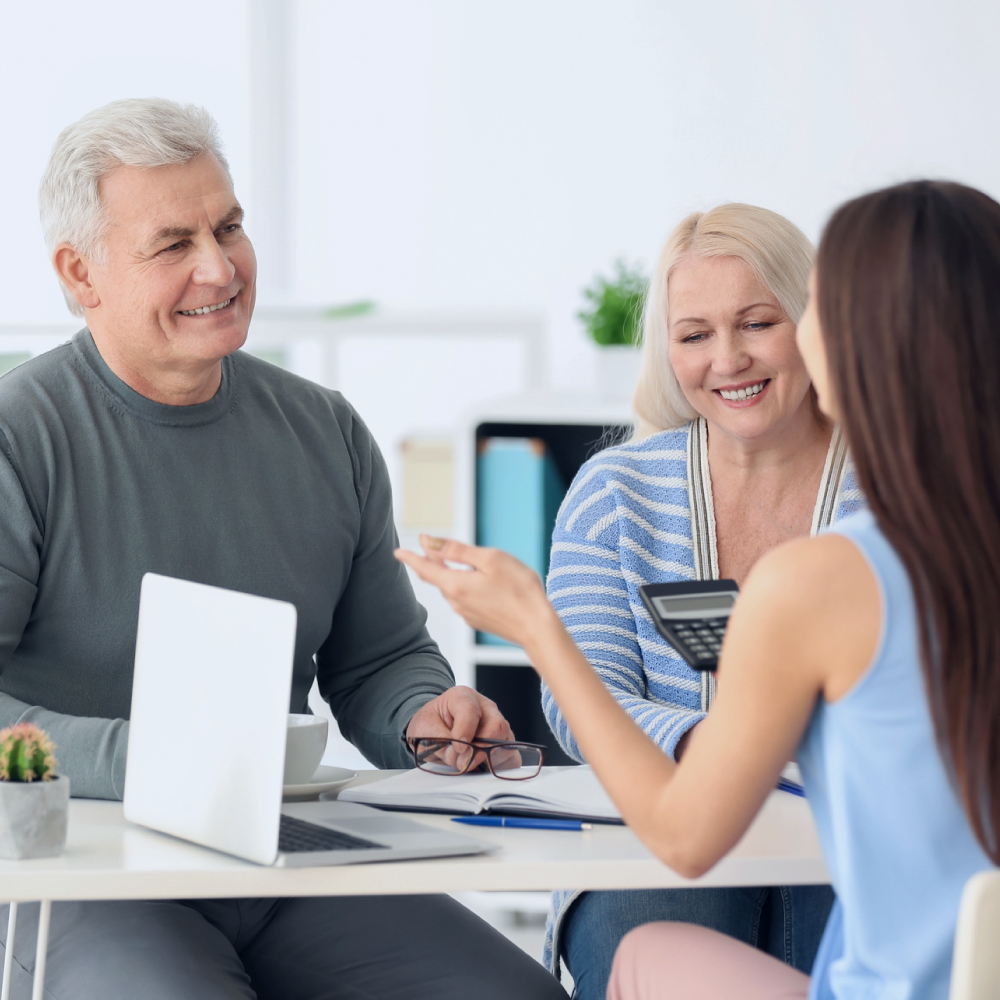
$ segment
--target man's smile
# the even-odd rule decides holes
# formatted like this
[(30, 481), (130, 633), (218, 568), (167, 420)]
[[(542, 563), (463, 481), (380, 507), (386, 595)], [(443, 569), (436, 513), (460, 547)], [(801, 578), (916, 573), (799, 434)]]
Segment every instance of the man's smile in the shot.
[(193, 316), (206, 314), (226, 308), (234, 300), (235, 296), (221, 302), (190, 310), (179, 310), (180, 314), (186, 316)]

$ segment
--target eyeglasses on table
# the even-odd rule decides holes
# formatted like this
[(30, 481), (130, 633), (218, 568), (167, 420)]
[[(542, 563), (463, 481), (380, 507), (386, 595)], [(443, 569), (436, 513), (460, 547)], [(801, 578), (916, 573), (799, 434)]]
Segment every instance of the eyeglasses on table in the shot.
[(527, 780), (540, 774), (545, 748), (541, 745), (517, 741), (478, 739), (466, 741), (445, 738), (409, 737), (406, 740), (417, 768), (440, 775), (457, 775), (486, 770), (502, 780)]

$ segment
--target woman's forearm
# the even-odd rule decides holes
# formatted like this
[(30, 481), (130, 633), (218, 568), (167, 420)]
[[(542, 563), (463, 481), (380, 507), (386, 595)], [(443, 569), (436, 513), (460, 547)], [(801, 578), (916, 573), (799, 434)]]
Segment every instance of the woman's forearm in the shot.
[[(698, 779), (686, 762), (687, 781), (677, 773), (677, 765), (637, 726), (605, 686), (565, 628), (546, 596), (538, 575), (502, 551), (478, 548), (454, 541), (424, 538), (425, 548), (434, 558), (398, 549), (396, 557), (415, 570), (422, 579), (439, 586), (453, 609), (472, 627), (496, 634), (522, 646), (556, 699), (582, 751), (627, 822), (650, 849), (679, 873), (693, 877), (708, 869), (734, 841), (732, 836), (720, 836), (717, 823), (707, 828), (704, 820), (692, 822), (689, 809), (692, 794), (698, 795)], [(449, 568), (449, 562), (466, 564), (475, 572)], [(684, 796), (677, 779), (687, 785), (687, 804), (676, 801)]]
[[(639, 728), (604, 685), (548, 603), (538, 575), (505, 553), (444, 540), (424, 539), (434, 559), (399, 550), (396, 555), (424, 579), (439, 586), (452, 607), (472, 626), (521, 645), (557, 700), (579, 746), (630, 826), (653, 852), (680, 874), (694, 878), (706, 871), (737, 843), (765, 799), (807, 724), (818, 694), (825, 690), (817, 665), (817, 635), (839, 636), (844, 630), (841, 619), (832, 626), (827, 605), (831, 574), (825, 567), (818, 573), (811, 547), (832, 543), (818, 540), (792, 543), (763, 558), (748, 581), (731, 621), (724, 656), (741, 667), (727, 681), (711, 715), (694, 732), (681, 766), (675, 764)], [(450, 569), (448, 562), (462, 563), (476, 571)]]
[(524, 646), (529, 658), (548, 685), (571, 729), (578, 745), (627, 822), (650, 847), (660, 843), (663, 831), (660, 816), (662, 795), (676, 770), (676, 765), (641, 731), (604, 685), (553, 611)]

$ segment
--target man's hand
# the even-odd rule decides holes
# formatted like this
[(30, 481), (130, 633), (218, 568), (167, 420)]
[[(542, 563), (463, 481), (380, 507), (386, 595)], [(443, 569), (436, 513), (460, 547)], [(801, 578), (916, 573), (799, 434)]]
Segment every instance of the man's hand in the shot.
[(486, 739), (511, 740), (515, 738), (510, 726), (494, 702), (467, 686), (457, 686), (448, 690), (419, 709), (411, 719), (406, 731), (407, 738), (416, 737), (448, 738), (469, 741), (476, 737)]

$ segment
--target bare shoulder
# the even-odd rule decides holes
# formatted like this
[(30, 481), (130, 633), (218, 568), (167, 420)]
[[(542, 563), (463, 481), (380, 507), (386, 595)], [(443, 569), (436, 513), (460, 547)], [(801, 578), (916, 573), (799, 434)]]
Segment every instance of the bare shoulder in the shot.
[(797, 539), (778, 546), (761, 557), (749, 575), (744, 589), (764, 590), (773, 598), (778, 597), (805, 610), (810, 607), (823, 605), (832, 600), (864, 596), (877, 598), (877, 584), (865, 558), (854, 544), (845, 536), (831, 533), (812, 538)]
[(816, 669), (826, 699), (832, 701), (846, 693), (868, 667), (876, 651), (881, 621), (881, 599), (876, 579), (860, 550), (846, 537), (832, 532), (818, 537), (794, 540), (764, 554), (749, 574), (739, 600), (740, 611), (763, 617), (765, 626), (781, 632), (787, 650), (803, 663)]

